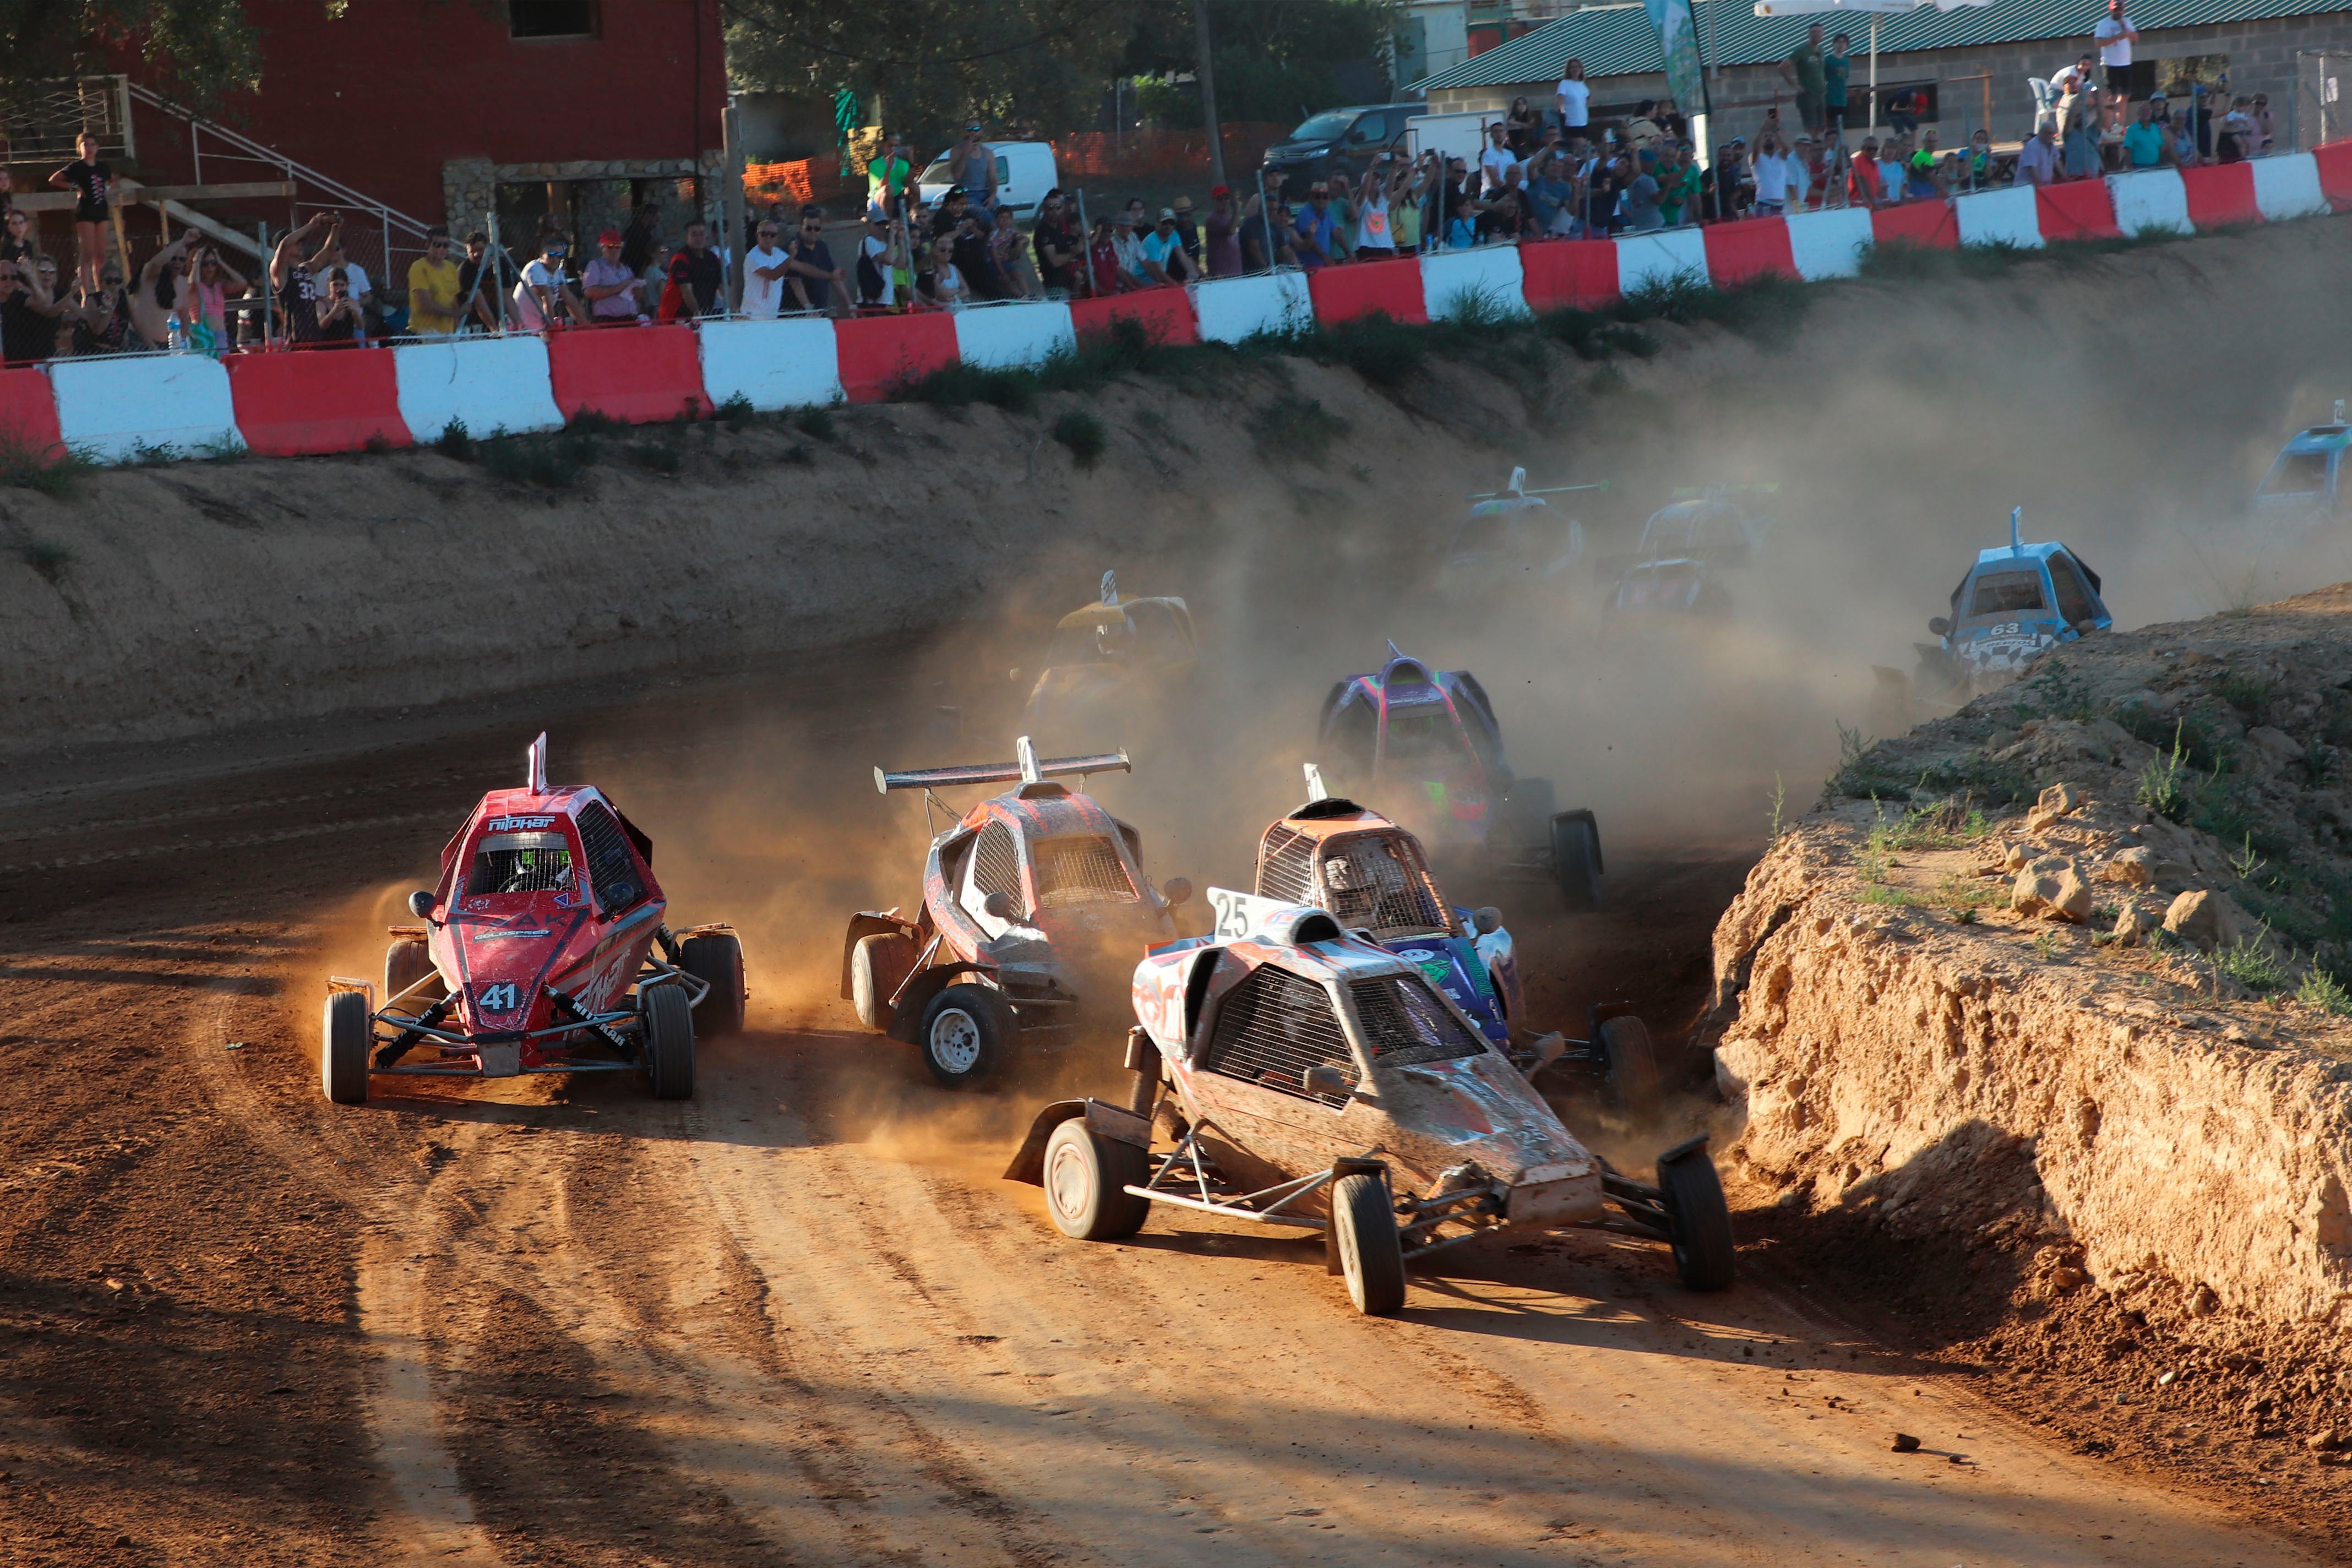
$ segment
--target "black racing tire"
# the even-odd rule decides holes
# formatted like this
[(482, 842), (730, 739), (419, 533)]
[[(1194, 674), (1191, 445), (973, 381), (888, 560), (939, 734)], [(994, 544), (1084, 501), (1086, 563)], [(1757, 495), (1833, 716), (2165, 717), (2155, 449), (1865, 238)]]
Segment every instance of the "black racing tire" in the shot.
[[(400, 937), (388, 945), (384, 960), (383, 1005), (394, 1006), (393, 1000), (436, 971), (426, 939)], [(436, 980), (398, 1005), (397, 1010), (415, 1013), (444, 996), (446, 987)]]
[(323, 1012), (320, 1069), (322, 1092), (334, 1103), (349, 1105), (364, 1104), (368, 1100), (370, 1059), (373, 1032), (366, 995), (362, 991), (334, 991), (328, 995)]
[(944, 987), (926, 1006), (917, 1034), (917, 1044), (928, 1070), (942, 1086), (960, 1089), (979, 1088), (996, 1075), (1009, 1058), (1019, 1026), (1017, 1017), (1001, 992), (979, 984), (960, 984)]
[(1635, 1123), (1648, 1123), (1658, 1116), (1662, 1100), (1662, 1079), (1654, 1043), (1644, 1023), (1636, 1016), (1624, 1016), (1607, 1019), (1597, 1032), (1603, 1057), (1607, 1097), (1612, 1107)]
[(1332, 1186), (1331, 1220), (1343, 1275), (1351, 1301), (1362, 1315), (1388, 1316), (1402, 1309), (1406, 1297), (1405, 1266), (1396, 1221), (1386, 1183), (1367, 1172), (1344, 1175)]
[(863, 1027), (887, 1034), (894, 1024), (894, 1011), (889, 1002), (914, 966), (918, 954), (914, 942), (903, 934), (885, 931), (862, 937), (852, 949), (850, 963), (851, 993), (855, 1013)]
[(1695, 1292), (1728, 1289), (1736, 1276), (1736, 1252), (1727, 1202), (1717, 1171), (1704, 1148), (1657, 1167), (1657, 1181), (1672, 1226), (1672, 1251), (1683, 1285)]
[(1601, 859), (1597, 827), (1588, 814), (1566, 813), (1552, 817), (1549, 826), (1555, 877), (1568, 908), (1587, 910), (1597, 909), (1601, 901)]
[(1554, 784), (1546, 778), (1515, 778), (1503, 795), (1496, 812), (1496, 837), (1500, 842), (1489, 841), (1493, 847), (1538, 855), (1549, 841), (1549, 823), (1557, 809)]
[(740, 1033), (744, 1023), (746, 993), (742, 951), (739, 937), (728, 932), (712, 932), (688, 937), (680, 945), (680, 968), (709, 986), (701, 1002), (692, 1007), (694, 1031), (698, 1037), (719, 1038)]
[(643, 1048), (651, 1092), (658, 1100), (684, 1100), (693, 1098), (695, 1087), (695, 1035), (692, 1010), (683, 988), (675, 984), (662, 984), (640, 990), (639, 1004), (643, 1025)]
[(1043, 1159), (1043, 1181), (1049, 1214), (1058, 1229), (1074, 1238), (1097, 1241), (1121, 1239), (1137, 1234), (1147, 1219), (1150, 1202), (1123, 1189), (1149, 1182), (1150, 1165), (1147, 1151), (1093, 1132), (1083, 1115), (1063, 1121), (1049, 1137)]

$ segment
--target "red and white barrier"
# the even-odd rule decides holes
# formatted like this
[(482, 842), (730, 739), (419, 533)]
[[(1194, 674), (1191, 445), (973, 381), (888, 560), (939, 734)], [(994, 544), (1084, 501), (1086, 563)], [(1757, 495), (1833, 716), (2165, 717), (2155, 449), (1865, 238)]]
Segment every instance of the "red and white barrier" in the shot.
[(2321, 183), (2317, 161), (2312, 153), (2280, 154), (2251, 161), (2245, 166), (2250, 170), (2257, 208), (2264, 220), (2280, 221), (2327, 213), (2331, 209)]
[(1424, 303), (1421, 267), (1412, 258), (1383, 259), (1321, 268), (1305, 275), (1315, 323), (1329, 327), (1377, 313), (1400, 322), (1424, 323), (1431, 318)]
[(621, 423), (657, 423), (708, 415), (713, 405), (705, 392), (695, 329), (680, 324), (582, 328), (552, 332), (547, 338), (551, 385), (557, 407), (566, 420), (590, 412)]
[(1876, 208), (1871, 214), (1874, 244), (1906, 244), (1934, 248), (1955, 248), (1959, 242), (1957, 222), (1950, 203), (1944, 201), (1915, 201), (1890, 207)]
[(47, 365), (62, 442), (102, 462), (119, 462), (161, 452), (187, 456), (207, 449), (238, 449), (246, 445), (236, 423), (233, 397), (227, 373), (220, 363), (201, 355), (177, 354), (64, 360)]
[(1080, 342), (1112, 336), (1115, 322), (1129, 320), (1140, 325), (1150, 341), (1167, 345), (1193, 344), (1201, 341), (1192, 301), (1183, 287), (1171, 286), (1096, 299), (1072, 300), (1069, 307), (1076, 333)]
[(1731, 287), (1768, 276), (1798, 279), (1785, 218), (1766, 217), (1706, 226), (1702, 231), (1706, 248), (1706, 278), (1717, 287)]
[(1421, 289), (1428, 319), (1442, 321), (1465, 315), (1493, 319), (1527, 317), (1532, 313), (1528, 301), (1521, 247), (1491, 246), (1463, 250), (1429, 252), (1419, 258)]
[(1202, 342), (1234, 343), (1263, 334), (1289, 334), (1306, 331), (1316, 325), (1312, 300), (1304, 275), (1292, 271), (1212, 280), (1188, 286)]
[(1845, 207), (1796, 215), (1786, 219), (1790, 257), (1798, 276), (1810, 282), (1857, 274), (1863, 254), (1874, 241), (1869, 210)]
[(2036, 216), (2042, 237), (2047, 242), (2120, 237), (2113, 199), (2105, 179), (2084, 179), (2044, 186), (2036, 193)]
[(267, 456), (314, 455), (360, 450), (371, 445), (405, 447), (414, 443), (400, 408), (394, 355), (360, 348), (236, 354), (226, 360), (236, 425), (250, 450)]
[(2352, 210), (2352, 140), (2318, 147), (2310, 155), (2315, 166), (2322, 193), (2336, 211)]
[(412, 436), (421, 443), (434, 440), (455, 422), (478, 438), (498, 433), (519, 434), (560, 428), (565, 421), (553, 395), (547, 345), (536, 336), (469, 338), (401, 346), (393, 350), (400, 412)]
[(1960, 195), (1953, 202), (1958, 234), (1961, 245), (1987, 246), (2002, 245), (2023, 248), (2039, 248), (2044, 246), (2038, 187), (2027, 184)]
[(962, 362), (985, 368), (1003, 369), (1042, 364), (1057, 356), (1075, 355), (1076, 341), (1070, 310), (1065, 302), (1023, 302), (971, 306), (952, 315), (958, 353)]
[(2186, 187), (2179, 172), (2169, 169), (2151, 169), (2105, 177), (2120, 233), (2128, 237), (2152, 232), (2189, 233), (2192, 231)]
[(738, 396), (747, 399), (756, 410), (765, 413), (797, 407), (827, 405), (844, 400), (834, 321), (824, 318), (793, 317), (761, 321), (707, 321), (697, 330), (703, 389), (712, 405), (724, 404)]
[(2204, 230), (2260, 222), (2262, 216), (2256, 203), (2254, 181), (2251, 163), (2243, 163), (2204, 165), (2179, 171), (2189, 229)]
[(1703, 229), (1676, 228), (1614, 240), (1618, 255), (1619, 289), (1626, 296), (1652, 286), (1668, 286), (1682, 279), (1705, 283), (1709, 279), (1707, 245)]
[(17, 450), (37, 456), (53, 454), (60, 447), (61, 438), (56, 399), (48, 377), (39, 369), (0, 369), (0, 439), (14, 444)]
[(932, 310), (907, 314), (850, 319), (835, 323), (838, 376), (848, 402), (878, 402), (955, 363), (958, 356), (957, 327), (947, 311)]
[(1617, 245), (1606, 240), (1546, 240), (1518, 247), (1525, 294), (1530, 308), (1538, 311), (1601, 308), (1619, 299), (1622, 293)]

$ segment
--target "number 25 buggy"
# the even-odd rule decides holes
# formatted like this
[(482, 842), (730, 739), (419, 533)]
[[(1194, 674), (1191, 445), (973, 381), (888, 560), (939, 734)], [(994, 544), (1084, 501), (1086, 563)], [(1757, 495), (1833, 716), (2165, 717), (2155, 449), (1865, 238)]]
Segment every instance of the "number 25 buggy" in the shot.
[(981, 802), (933, 837), (927, 855), (921, 906), (911, 920), (895, 909), (854, 914), (845, 938), (841, 992), (865, 1026), (918, 1046), (931, 1075), (947, 1088), (978, 1088), (1008, 1065), (1018, 1043), (1033, 1030), (1052, 1030), (1068, 1040), (1077, 1006), (1090, 996), (1125, 1010), (1120, 990), (1133, 952), (1175, 935), (1171, 911), (1192, 896), (1191, 883), (1179, 877), (1156, 889), (1140, 868), (1141, 836), (1084, 793), (1071, 791), (1055, 777), (1130, 770), (1125, 752), (1039, 760), (1029, 736), (1021, 736), (1015, 762), (875, 774), (878, 791), (920, 789), (930, 812), (936, 788), (1015, 781), (1017, 788)]
[(437, 887), (411, 895), (410, 909), (425, 924), (393, 927), (380, 1005), (368, 980), (331, 978), (325, 1006), (320, 1063), (322, 1090), (338, 1104), (365, 1103), (372, 1076), (501, 1078), (520, 1074), (644, 1070), (657, 1099), (693, 1095), (696, 1030), (715, 1037), (740, 1029), (746, 996), (740, 943), (730, 927), (713, 924), (674, 932), (664, 924), (667, 903), (650, 868), (651, 842), (594, 786), (549, 786), (544, 733), (529, 747), (525, 787), (488, 793), (443, 853)]
[[(1351, 1301), (1364, 1313), (1394, 1312), (1405, 1302), (1407, 1265), (1493, 1230), (1608, 1229), (1667, 1242), (1687, 1288), (1722, 1289), (1733, 1281), (1734, 1252), (1726, 1200), (1702, 1136), (1661, 1154), (1654, 1184), (1624, 1178), (1580, 1144), (1515, 1068), (1411, 963), (1343, 932), (1327, 911), (1296, 907), (1277, 910), (1244, 938), (1197, 938), (1155, 948), (1135, 972), (1129, 1061), (1137, 1081), (1127, 1108), (1090, 1100), (1058, 1101), (1039, 1113), (1005, 1177), (1043, 1186), (1051, 1219), (1066, 1235), (1096, 1241), (1135, 1235), (1155, 1203), (1325, 1234), (1327, 1268), (1344, 1275)], [(1164, 1125), (1170, 1148), (1157, 1150), (1155, 1130)]]

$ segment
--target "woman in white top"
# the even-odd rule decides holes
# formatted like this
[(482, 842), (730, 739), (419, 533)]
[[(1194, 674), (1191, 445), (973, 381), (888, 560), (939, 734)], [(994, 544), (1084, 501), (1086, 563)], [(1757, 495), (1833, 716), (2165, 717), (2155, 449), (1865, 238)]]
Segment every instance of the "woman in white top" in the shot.
[(1361, 179), (1359, 195), (1356, 249), (1394, 256), (1396, 248), (1391, 209), (1392, 205), (1403, 200), (1412, 174), (1412, 166), (1393, 153), (1381, 153)]
[(1585, 79), (1585, 69), (1580, 58), (1570, 58), (1564, 63), (1561, 79), (1556, 87), (1556, 110), (1563, 128), (1571, 134), (1588, 127), (1591, 89)]
[(1792, 163), (1778, 134), (1768, 131), (1759, 135), (1752, 163), (1755, 184), (1755, 216), (1765, 217), (1781, 216), (1786, 208), (1791, 182)]
[(960, 310), (965, 302), (966, 294), (963, 280), (952, 259), (952, 246), (948, 238), (942, 237), (932, 243), (931, 302), (950, 310)]

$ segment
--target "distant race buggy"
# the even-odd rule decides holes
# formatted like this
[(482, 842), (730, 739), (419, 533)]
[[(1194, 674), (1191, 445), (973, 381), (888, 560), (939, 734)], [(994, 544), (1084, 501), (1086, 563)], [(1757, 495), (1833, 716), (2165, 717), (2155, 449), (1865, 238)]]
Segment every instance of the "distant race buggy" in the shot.
[[(921, 789), (928, 811), (947, 811), (948, 826), (934, 836), (926, 858), (923, 900), (914, 918), (892, 910), (858, 911), (849, 921), (843, 954), (842, 993), (866, 1027), (918, 1046), (933, 1078), (949, 1088), (976, 1088), (1004, 1068), (1024, 1033), (1069, 1029), (1078, 1005), (1091, 994), (1118, 1000), (1133, 952), (1175, 935), (1171, 912), (1192, 894), (1190, 883), (1179, 877), (1156, 889), (1140, 868), (1141, 836), (1084, 793), (1071, 791), (1056, 779), (1131, 769), (1125, 752), (1039, 760), (1029, 737), (1022, 736), (1015, 762), (875, 774), (878, 791)], [(1018, 787), (979, 803), (959, 818), (936, 800), (933, 790), (1008, 781)]]
[(1274, 910), (1246, 936), (1194, 938), (1157, 948), (1136, 968), (1128, 1064), (1136, 1075), (1130, 1104), (1060, 1100), (1040, 1111), (1005, 1176), (1042, 1186), (1056, 1228), (1084, 1240), (1133, 1236), (1157, 1203), (1326, 1235), (1326, 1259), (1360, 1312), (1388, 1314), (1404, 1304), (1406, 1266), (1493, 1230), (1607, 1229), (1667, 1243), (1687, 1288), (1727, 1289), (1736, 1268), (1727, 1207), (1703, 1136), (1661, 1154), (1654, 1184), (1626, 1178), (1583, 1147), (1496, 1047), (1408, 961), (1344, 932), (1328, 911), (1297, 907)]
[(651, 842), (594, 786), (549, 786), (543, 733), (529, 748), (525, 787), (488, 793), (444, 852), (436, 888), (412, 894), (409, 908), (425, 924), (392, 927), (380, 1003), (370, 980), (330, 979), (320, 1056), (322, 1090), (338, 1104), (365, 1103), (372, 1076), (488, 1079), (529, 1073), (644, 1071), (656, 1098), (688, 1099), (694, 1092), (696, 1032), (716, 1037), (740, 1030), (746, 997), (741, 946), (730, 927), (712, 924), (672, 932), (664, 922), (667, 904), (650, 869)]
[(2352, 505), (2352, 479), (2345, 473), (2345, 453), (2352, 447), (2352, 424), (2347, 424), (2347, 400), (2337, 399), (2329, 423), (2307, 427), (2288, 441), (2276, 457), (2253, 498), (2253, 510), (2262, 518), (2297, 521), (2334, 519)]
[(1590, 809), (1557, 810), (1550, 780), (1517, 777), (1508, 766), (1492, 703), (1471, 671), (1433, 669), (1388, 643), (1389, 660), (1379, 669), (1337, 681), (1323, 703), (1318, 730), (1318, 768), (1342, 795), (1374, 805), (1416, 835), (1441, 861), (1466, 860), (1503, 879), (1555, 882), (1570, 909), (1597, 908), (1603, 868), (1596, 820)]
[(1120, 598), (1114, 572), (1103, 573), (1097, 602), (1061, 616), (1030, 694), (1023, 722), (1031, 735), (1045, 745), (1098, 733), (1134, 712), (1137, 705), (1164, 704), (1191, 675), (1198, 659), (1195, 635), (1189, 606), (1181, 597)]
[(1722, 580), (1726, 574), (1753, 565), (1773, 524), (1763, 509), (1763, 499), (1778, 491), (1777, 484), (1710, 485), (1701, 491), (1676, 491), (1676, 499), (1646, 520), (1633, 559), (1603, 564), (1617, 568), (1608, 606), (1617, 611), (1659, 611), (1719, 616), (1729, 612), (1732, 600)]
[[(2101, 597), (2102, 579), (2070, 547), (2056, 542), (2028, 543), (2021, 541), (2021, 510), (2011, 510), (2010, 546), (1984, 550), (1951, 595), (1951, 616), (1932, 617), (1927, 627), (1941, 642), (1915, 645), (1919, 666), (1907, 683), (1912, 697), (1952, 708), (2019, 679), (2043, 655), (2090, 632), (2110, 628), (2114, 623)], [(1876, 673), (1883, 688), (1905, 685), (1902, 673), (1881, 667)]]
[(1449, 598), (1481, 605), (1527, 588), (1566, 591), (1570, 572), (1580, 562), (1586, 546), (1582, 521), (1552, 505), (1548, 497), (1608, 490), (1605, 483), (1526, 489), (1526, 469), (1516, 467), (1505, 491), (1471, 495), (1468, 512), (1447, 542), (1434, 547), (1444, 554), (1437, 582), (1440, 593)]
[(1551, 1066), (1587, 1080), (1617, 1109), (1639, 1121), (1655, 1114), (1665, 1076), (1646, 1027), (1627, 1005), (1596, 1006), (1589, 1038), (1571, 1042), (1555, 1032), (1538, 1036), (1523, 1026), (1526, 1013), (1514, 940), (1494, 906), (1470, 910), (1451, 906), (1439, 888), (1419, 839), (1400, 826), (1355, 802), (1328, 795), (1314, 766), (1306, 769), (1311, 799), (1267, 827), (1259, 843), (1253, 894), (1211, 887), (1206, 893), (1222, 940), (1244, 937), (1286, 908), (1312, 907), (1328, 910), (1345, 931), (1416, 965), (1423, 976), (1529, 1078)]

